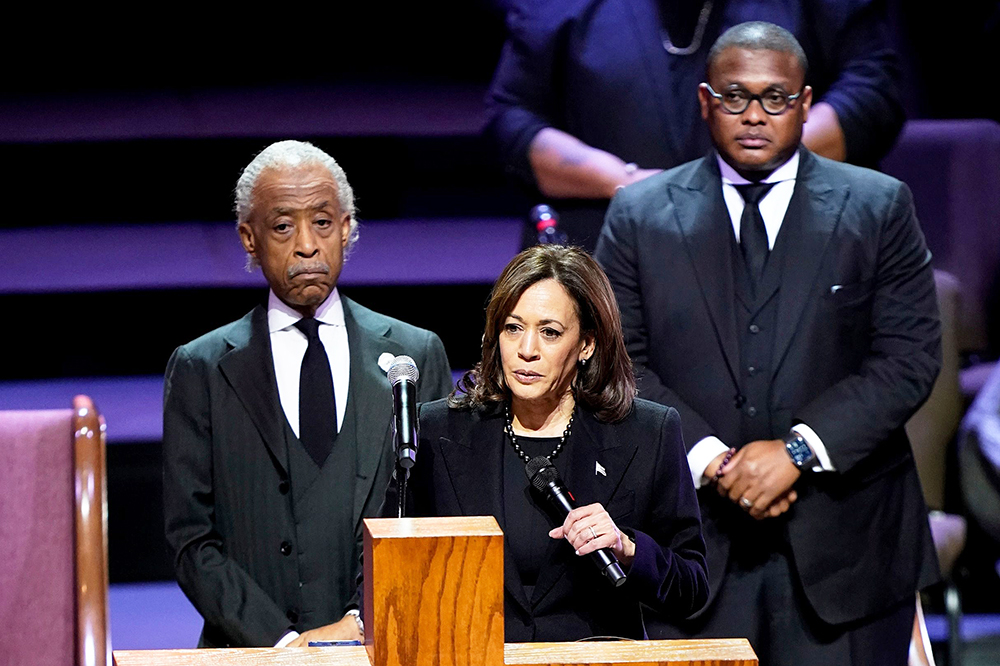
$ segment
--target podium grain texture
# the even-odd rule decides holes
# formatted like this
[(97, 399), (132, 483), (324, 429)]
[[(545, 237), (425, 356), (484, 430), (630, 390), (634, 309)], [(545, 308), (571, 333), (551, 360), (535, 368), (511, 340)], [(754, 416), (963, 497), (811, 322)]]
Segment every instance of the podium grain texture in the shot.
[(373, 666), (503, 666), (504, 660), (503, 571), (503, 534), (493, 517), (454, 517), (448, 518), (365, 519), (364, 552), (366, 644)]
[(242, 648), (208, 649), (140, 650), (117, 650), (113, 653), (115, 666), (339, 666), (371, 666), (365, 647), (344, 646), (323, 648)]
[(551, 643), (510, 643), (505, 646), (505, 665), (510, 666), (614, 666), (620, 664), (634, 666), (758, 666), (758, 660), (747, 639), (710, 639), (704, 640), (636, 641)]

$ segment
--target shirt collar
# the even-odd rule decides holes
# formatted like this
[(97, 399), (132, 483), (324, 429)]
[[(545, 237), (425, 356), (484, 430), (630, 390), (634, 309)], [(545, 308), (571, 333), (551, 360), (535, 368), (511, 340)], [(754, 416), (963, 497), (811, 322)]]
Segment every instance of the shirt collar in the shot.
[[(286, 329), (292, 326), (302, 318), (301, 314), (279, 299), (272, 289), (269, 293), (267, 311), (269, 333)], [(316, 310), (315, 318), (325, 324), (337, 326), (345, 326), (343, 306), (338, 291), (335, 287), (329, 296)]]
[[(776, 183), (789, 180), (795, 181), (800, 159), (800, 153), (797, 149), (790, 158), (784, 163), (775, 169), (764, 179), (760, 182), (767, 183)], [(726, 162), (716, 152), (716, 158), (718, 162), (723, 183), (735, 185), (743, 185), (751, 182), (740, 175)]]

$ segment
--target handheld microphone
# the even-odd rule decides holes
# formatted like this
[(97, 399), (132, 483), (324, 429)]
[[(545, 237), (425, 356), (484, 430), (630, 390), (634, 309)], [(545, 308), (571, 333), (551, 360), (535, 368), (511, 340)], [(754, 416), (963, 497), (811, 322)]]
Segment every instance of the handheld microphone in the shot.
[(557, 212), (549, 206), (544, 204), (534, 206), (529, 213), (529, 221), (533, 226), (537, 234), (537, 242), (540, 244), (551, 244), (568, 245), (568, 240), (567, 235), (558, 228), (559, 216)]
[(408, 471), (415, 463), (418, 445), (418, 425), (416, 413), (417, 399), (417, 390), (416, 383), (420, 375), (412, 357), (401, 355), (395, 357), (389, 365), (387, 376), (392, 387), (393, 407), (393, 436), (397, 457), (397, 465)]
[[(528, 462), (525, 469), (526, 474), (532, 486), (544, 495), (562, 519), (578, 505), (570, 492), (563, 483), (558, 472), (546, 456), (538, 456)], [(590, 553), (590, 557), (601, 572), (617, 588), (626, 582), (626, 576), (613, 552), (608, 548), (600, 548)]]

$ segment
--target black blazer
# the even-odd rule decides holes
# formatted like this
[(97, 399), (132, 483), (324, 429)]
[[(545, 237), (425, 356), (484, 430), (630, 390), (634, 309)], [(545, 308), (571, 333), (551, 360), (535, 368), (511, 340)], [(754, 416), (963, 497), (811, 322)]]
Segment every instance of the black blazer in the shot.
[[(819, 158), (803, 148), (796, 186), (778, 238), (785, 246), (771, 373), (770, 402), (772, 437), (781, 437), (798, 421), (807, 424), (823, 439), (837, 473), (804, 474), (797, 484), (799, 499), (785, 518), (795, 569), (811, 605), (825, 622), (842, 623), (873, 615), (939, 578), (923, 497), (903, 424), (927, 397), (940, 365), (940, 332), (930, 258), (914, 212), (911, 193), (904, 183), (876, 172)], [(732, 225), (724, 202), (716, 157), (712, 154), (621, 190), (612, 202), (595, 256), (609, 276), (621, 308), (626, 343), (639, 377), (641, 396), (676, 407), (680, 413), (688, 447), (713, 434), (730, 446), (742, 446), (741, 415), (734, 401), (741, 372), (733, 302)], [(700, 492), (713, 591), (717, 590), (726, 566), (730, 535), (745, 518), (740, 510), (707, 487)]]
[[(687, 468), (677, 411), (637, 399), (633, 413), (617, 424), (600, 423), (591, 413), (578, 408), (574, 422), (572, 460), (565, 481), (580, 505), (601, 502), (621, 529), (634, 536), (637, 551), (625, 584), (615, 590), (586, 558), (577, 557), (565, 540), (553, 541), (535, 587), (534, 599), (529, 601), (510, 553), (505, 551), (505, 641), (510, 642), (573, 640), (596, 635), (611, 635), (638, 638), (645, 637), (640, 602), (679, 619), (698, 611), (708, 598), (707, 578), (697, 501)], [(502, 488), (503, 448), (511, 444), (505, 439), (503, 410), (450, 409), (444, 400), (423, 405), (420, 412), (420, 451), (409, 482), (409, 516), (458, 516), (493, 515), (505, 532), (518, 529), (504, 520)], [(387, 494), (386, 509), (396, 507), (394, 485)], [(597, 461), (604, 467), (607, 476), (596, 474)]]
[[(175, 350), (166, 370), (164, 405), (164, 500), (167, 540), (174, 557), (177, 578), (183, 590), (205, 620), (200, 646), (271, 646), (289, 629), (305, 630), (340, 619), (353, 590), (356, 570), (323, 572), (330, 589), (327, 608), (317, 609), (308, 620), (298, 618), (299, 555), (297, 544), (303, 516), (294, 517), (289, 484), (286, 420), (278, 396), (266, 320), (266, 308), (258, 307), (242, 318)], [(361, 519), (376, 515), (392, 469), (390, 431), (392, 400), (385, 374), (376, 363), (382, 353), (411, 355), (421, 371), (420, 397), (432, 400), (447, 394), (452, 382), (443, 344), (436, 335), (371, 311), (342, 297), (350, 349), (349, 414), (342, 427), (341, 438), (348, 429), (357, 437), (358, 463), (353, 511), (356, 528), (354, 538), (360, 553)], [(324, 492), (324, 483), (336, 478), (335, 469), (312, 486), (308, 492)]]

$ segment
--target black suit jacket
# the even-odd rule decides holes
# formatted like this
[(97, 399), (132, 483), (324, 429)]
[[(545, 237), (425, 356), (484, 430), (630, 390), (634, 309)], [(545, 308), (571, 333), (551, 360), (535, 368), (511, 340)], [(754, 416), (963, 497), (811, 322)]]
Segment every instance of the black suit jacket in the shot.
[[(315, 614), (311, 627), (298, 624), (295, 611), (300, 577), (297, 549), (301, 517), (294, 516), (289, 481), (286, 420), (278, 397), (265, 309), (259, 306), (244, 317), (175, 350), (166, 372), (164, 403), (164, 499), (167, 535), (180, 585), (205, 620), (201, 646), (271, 646), (289, 629), (306, 630), (341, 618), (348, 598), (339, 599), (336, 590), (353, 591), (355, 570), (325, 572), (330, 581), (329, 606)], [(350, 350), (349, 412), (353, 403), (358, 453), (354, 503), (355, 533), (342, 536), (361, 542), (361, 518), (376, 515), (392, 470), (390, 424), (392, 413), (391, 391), (377, 360), (382, 353), (411, 355), (420, 369), (420, 398), (435, 399), (447, 394), (452, 380), (443, 345), (437, 335), (376, 313), (342, 297)]]
[[(785, 245), (770, 382), (771, 436), (780, 438), (798, 421), (809, 425), (825, 443), (836, 473), (806, 473), (797, 483), (799, 499), (785, 518), (795, 569), (811, 605), (825, 622), (840, 623), (870, 616), (937, 580), (938, 572), (923, 499), (903, 424), (928, 395), (940, 364), (940, 330), (929, 254), (915, 216), (910, 191), (903, 183), (876, 172), (820, 158), (803, 149), (795, 190), (777, 240)], [(621, 308), (626, 342), (640, 381), (640, 395), (678, 408), (689, 448), (711, 434), (733, 447), (745, 444), (734, 396), (740, 391), (739, 345), (735, 328), (731, 222), (722, 195), (719, 170), (714, 153), (624, 189), (612, 202), (596, 255), (611, 280)], [(714, 592), (725, 570), (730, 536), (747, 517), (708, 487), (700, 491)]]
[[(632, 413), (616, 425), (601, 423), (590, 413), (578, 408), (574, 422), (572, 460), (564, 481), (581, 505), (599, 502), (606, 508), (619, 528), (634, 536), (637, 551), (625, 584), (616, 590), (601, 575), (588, 558), (577, 557), (565, 541), (553, 541), (534, 588), (534, 600), (529, 600), (509, 551), (505, 552), (505, 640), (509, 642), (573, 640), (596, 635), (611, 635), (644, 638), (640, 602), (679, 619), (698, 611), (708, 598), (707, 578), (697, 501), (687, 468), (677, 412), (639, 399)], [(505, 436), (503, 410), (450, 409), (444, 400), (423, 405), (420, 414), (420, 452), (411, 474), (408, 516), (456, 516), (493, 515), (506, 534), (518, 528), (505, 520), (503, 508), (503, 447), (510, 445)], [(387, 495), (386, 508), (396, 508), (394, 484)], [(606, 476), (596, 472), (598, 462), (605, 468)]]

